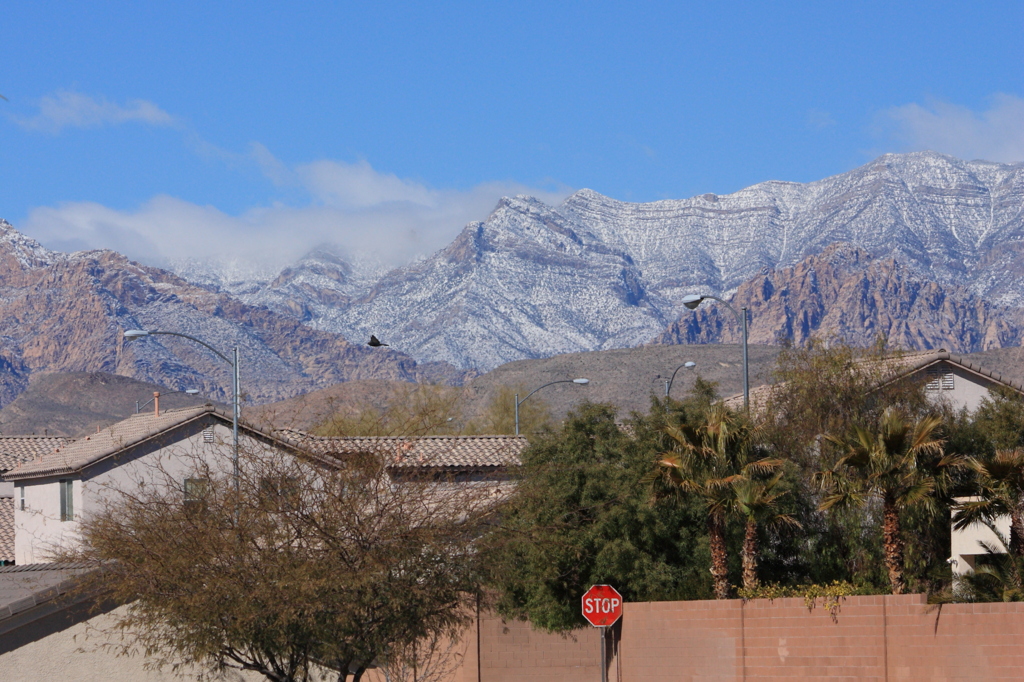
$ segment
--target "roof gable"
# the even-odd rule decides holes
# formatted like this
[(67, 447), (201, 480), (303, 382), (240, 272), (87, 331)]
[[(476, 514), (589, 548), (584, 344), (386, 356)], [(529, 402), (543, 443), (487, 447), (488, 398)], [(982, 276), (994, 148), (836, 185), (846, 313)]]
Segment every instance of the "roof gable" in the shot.
[[(880, 361), (873, 361), (883, 365), (887, 377), (880, 385), (886, 385), (891, 382), (901, 380), (924, 371), (931, 367), (941, 363), (946, 363), (962, 369), (991, 383), (1004, 386), (1024, 395), (1024, 385), (989, 369), (985, 368), (978, 363), (962, 356), (950, 353), (942, 348), (937, 351), (923, 351), (907, 353)], [(752, 410), (762, 409), (776, 388), (785, 384), (765, 384), (750, 390), (750, 403)], [(724, 404), (735, 411), (743, 408), (743, 395), (739, 394), (723, 399)]]
[[(114, 424), (99, 432), (61, 445), (33, 460), (24, 462), (14, 469), (3, 474), (5, 480), (18, 480), (78, 473), (84, 469), (111, 456), (118, 455), (157, 438), (166, 436), (183, 426), (204, 418), (211, 418), (230, 424), (232, 419), (210, 405), (169, 410), (159, 414), (151, 413), (137, 414)], [(250, 427), (245, 427), (249, 432), (254, 430)]]

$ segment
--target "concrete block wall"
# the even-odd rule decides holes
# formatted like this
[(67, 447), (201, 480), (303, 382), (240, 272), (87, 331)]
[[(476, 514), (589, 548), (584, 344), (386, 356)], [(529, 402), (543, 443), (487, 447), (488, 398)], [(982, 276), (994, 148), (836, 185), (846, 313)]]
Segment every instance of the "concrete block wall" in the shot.
[[(456, 672), (451, 682), (476, 682), (481, 679), (490, 682), (538, 682), (552, 680), (559, 682), (600, 682), (600, 641), (597, 629), (591, 628), (574, 632), (567, 636), (554, 635), (534, 630), (528, 623), (516, 621), (506, 622), (497, 617), (485, 614), (480, 618), (478, 650), (476, 625), (472, 625), (462, 640), (468, 644), (464, 663)], [(614, 674), (609, 678), (610, 682), (617, 682)]]
[[(835, 619), (820, 605), (809, 611), (801, 599), (626, 603), (614, 650), (609, 639), (609, 682), (670, 682), (827, 680), (845, 682), (861, 681), (934, 680), (940, 681), (1024, 680), (1024, 604), (984, 604), (928, 605), (923, 595), (849, 597), (843, 601)], [(513, 680), (551, 680), (557, 682), (599, 682), (600, 631), (589, 627), (566, 637), (533, 631), (527, 623), (502, 621), (493, 615), (481, 614), (478, 647), (476, 626), (467, 633), (465, 662), (451, 682), (503, 682)]]

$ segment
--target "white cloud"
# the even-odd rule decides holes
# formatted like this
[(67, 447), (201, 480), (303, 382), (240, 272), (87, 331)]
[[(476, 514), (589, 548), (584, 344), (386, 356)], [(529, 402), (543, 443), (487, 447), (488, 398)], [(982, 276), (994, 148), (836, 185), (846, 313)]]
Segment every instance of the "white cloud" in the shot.
[(152, 102), (136, 99), (127, 101), (123, 106), (109, 101), (102, 97), (95, 97), (72, 91), (62, 90), (43, 97), (39, 102), (39, 113), (29, 118), (15, 118), (16, 123), (26, 128), (56, 133), (67, 127), (87, 128), (135, 122), (164, 127), (177, 125), (176, 119)]
[(253, 145), (250, 157), (275, 184), (299, 186), (309, 193), (310, 202), (302, 206), (273, 205), (254, 207), (235, 217), (210, 206), (201, 206), (169, 196), (157, 196), (135, 210), (121, 211), (94, 203), (82, 202), (33, 209), (23, 229), (51, 249), (70, 251), (97, 248), (110, 248), (142, 262), (160, 266), (182, 259), (223, 259), (229, 267), (240, 265), (267, 273), (298, 259), (319, 245), (334, 244), (343, 255), (366, 258), (391, 266), (402, 264), (445, 247), (468, 222), (485, 219), (502, 195), (530, 194), (550, 203), (559, 201), (569, 193), (569, 189), (543, 190), (509, 182), (485, 183), (467, 190), (434, 189), (418, 182), (376, 171), (366, 162), (348, 163), (326, 160), (289, 167), (260, 145)]
[(966, 159), (980, 159), (999, 162), (1024, 162), (1024, 99), (1009, 94), (998, 94), (992, 97), (991, 105), (987, 110), (978, 112), (966, 107), (939, 101), (931, 101), (924, 105), (913, 103), (897, 107), (884, 112), (883, 118), (893, 129), (893, 136), (907, 148), (917, 150), (932, 150)]

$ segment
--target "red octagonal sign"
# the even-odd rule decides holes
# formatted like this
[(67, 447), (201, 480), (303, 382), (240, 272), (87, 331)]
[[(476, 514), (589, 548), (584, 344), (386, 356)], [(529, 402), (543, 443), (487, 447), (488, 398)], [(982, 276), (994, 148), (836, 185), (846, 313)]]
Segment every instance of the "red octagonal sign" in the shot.
[(623, 602), (621, 594), (613, 587), (609, 585), (594, 585), (582, 596), (582, 614), (594, 627), (605, 627), (613, 625), (622, 615), (622, 606)]

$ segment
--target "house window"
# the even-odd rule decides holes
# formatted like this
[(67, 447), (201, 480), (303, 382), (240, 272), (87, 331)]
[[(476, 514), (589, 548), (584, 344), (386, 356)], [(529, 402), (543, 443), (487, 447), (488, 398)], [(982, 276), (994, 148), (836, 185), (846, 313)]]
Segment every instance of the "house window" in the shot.
[(197, 509), (201, 507), (208, 491), (208, 480), (203, 478), (189, 478), (184, 480), (184, 495), (183, 504), (186, 509)]
[(73, 495), (73, 485), (74, 481), (69, 479), (61, 479), (59, 482), (60, 498), (60, 515), (61, 521), (74, 521)]
[(26, 508), (25, 491), (25, 486), (21, 485), (19, 487), (20, 495), (19, 493), (20, 503), (20, 510), (25, 512)]
[(928, 369), (928, 382), (926, 385), (926, 390), (931, 391), (945, 391), (954, 389), (954, 374), (941, 367), (932, 367)]
[(214, 430), (212, 426), (204, 429), (202, 433), (204, 443), (213, 443), (215, 439), (214, 436)]

